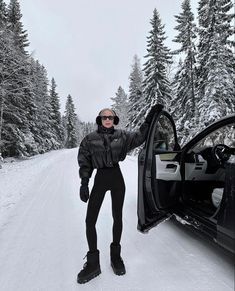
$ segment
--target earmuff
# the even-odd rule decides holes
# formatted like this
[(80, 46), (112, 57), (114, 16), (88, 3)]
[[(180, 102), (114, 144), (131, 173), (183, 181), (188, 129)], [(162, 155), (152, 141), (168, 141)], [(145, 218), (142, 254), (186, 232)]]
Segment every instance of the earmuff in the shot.
[(116, 114), (116, 112), (112, 109), (106, 108), (101, 110), (96, 118), (96, 121), (97, 125), (102, 125), (101, 116), (102, 112), (106, 110), (108, 110), (112, 112), (113, 112), (114, 116), (114, 125), (117, 125), (119, 122), (119, 118)]

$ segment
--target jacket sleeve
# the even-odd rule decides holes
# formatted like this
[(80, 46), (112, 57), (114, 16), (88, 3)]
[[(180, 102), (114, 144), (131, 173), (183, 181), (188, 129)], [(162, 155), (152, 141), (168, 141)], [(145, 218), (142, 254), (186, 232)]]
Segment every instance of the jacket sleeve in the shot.
[(146, 140), (149, 128), (149, 123), (144, 122), (137, 131), (132, 132), (128, 131), (125, 131), (127, 139), (126, 142), (127, 153), (128, 152), (135, 148), (139, 146)]
[(91, 176), (93, 171), (93, 168), (91, 158), (91, 154), (89, 150), (87, 139), (86, 136), (81, 142), (79, 148), (78, 155), (77, 160), (78, 158), (79, 170), (79, 175), (81, 179), (84, 178), (88, 178), (88, 180)]

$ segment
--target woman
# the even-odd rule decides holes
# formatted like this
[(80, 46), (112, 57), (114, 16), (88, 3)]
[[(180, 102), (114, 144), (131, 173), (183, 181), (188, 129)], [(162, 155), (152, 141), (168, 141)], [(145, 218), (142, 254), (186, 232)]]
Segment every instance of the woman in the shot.
[[(80, 196), (81, 200), (85, 202), (89, 201), (87, 209), (86, 222), (86, 233), (89, 249), (86, 256), (87, 260), (77, 277), (77, 283), (85, 283), (97, 276), (101, 273), (99, 258), (99, 251), (97, 248), (97, 236), (95, 227), (98, 216), (106, 191), (111, 190), (113, 225), (113, 241), (110, 246), (111, 265), (116, 275), (122, 275), (126, 272), (124, 263), (121, 257), (121, 247), (120, 243), (122, 231), (122, 213), (125, 191), (125, 184), (118, 162), (124, 160), (128, 152), (142, 144), (146, 138), (150, 123), (157, 109), (157, 104), (151, 108), (144, 122), (136, 132), (130, 132), (119, 129), (114, 129), (114, 125), (118, 125), (119, 119), (114, 110), (108, 108), (102, 109), (96, 119), (98, 129), (85, 137), (80, 144), (78, 155), (79, 173), (81, 179)], [(94, 168), (98, 170), (94, 179), (94, 184), (89, 197), (89, 191), (88, 184)]]

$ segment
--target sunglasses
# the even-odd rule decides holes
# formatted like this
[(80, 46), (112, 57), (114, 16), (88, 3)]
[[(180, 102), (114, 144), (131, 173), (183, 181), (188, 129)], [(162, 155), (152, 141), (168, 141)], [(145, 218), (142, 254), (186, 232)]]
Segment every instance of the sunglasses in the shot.
[(101, 116), (101, 120), (107, 120), (105, 119), (114, 120), (114, 116)]

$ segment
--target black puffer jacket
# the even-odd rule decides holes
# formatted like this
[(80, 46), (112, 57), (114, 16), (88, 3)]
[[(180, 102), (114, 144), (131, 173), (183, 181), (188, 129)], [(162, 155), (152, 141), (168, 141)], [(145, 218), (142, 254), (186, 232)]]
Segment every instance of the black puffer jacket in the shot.
[(85, 137), (82, 141), (79, 148), (78, 156), (79, 172), (80, 178), (90, 178), (92, 174), (94, 168), (112, 167), (120, 161), (124, 160), (128, 152), (142, 144), (146, 139), (149, 127), (149, 123), (145, 122), (140, 126), (139, 131), (132, 132), (119, 129), (114, 129), (113, 127), (108, 129), (102, 126), (98, 126), (97, 130), (92, 132)]

